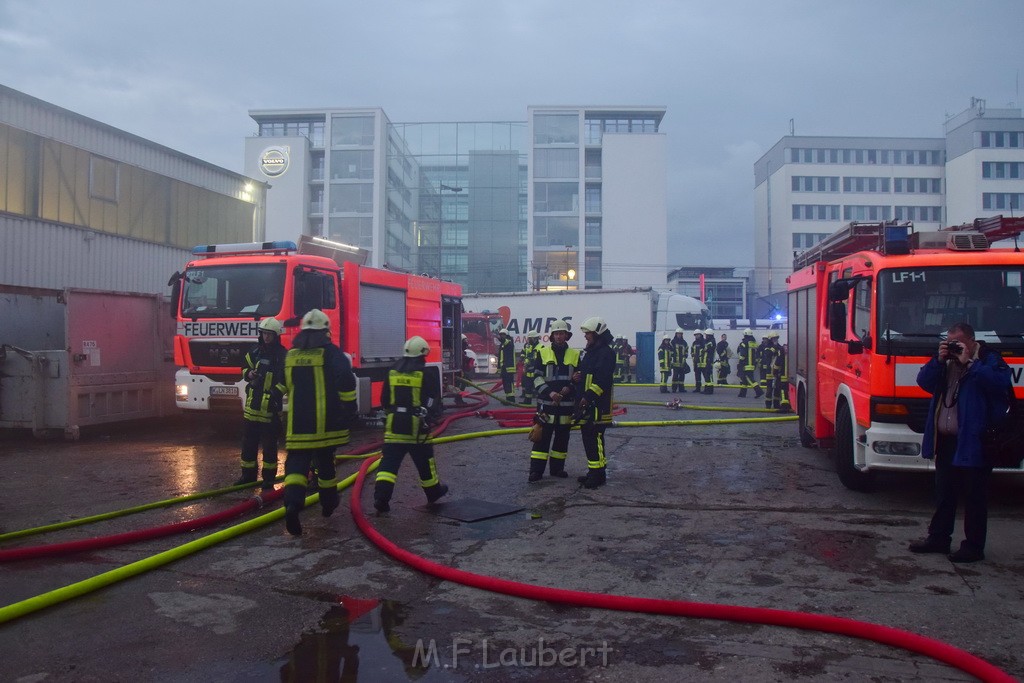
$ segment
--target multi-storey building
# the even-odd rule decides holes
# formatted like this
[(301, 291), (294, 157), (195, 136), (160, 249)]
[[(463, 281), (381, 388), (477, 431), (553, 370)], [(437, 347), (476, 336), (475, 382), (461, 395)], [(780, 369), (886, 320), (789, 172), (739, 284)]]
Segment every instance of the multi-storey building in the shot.
[(549, 288), (602, 288), (661, 284), (665, 282), (667, 242), (665, 140), (658, 131), (665, 109), (640, 107), (530, 107), (528, 121), (490, 122), (392, 123), (382, 109), (264, 110), (249, 112), (258, 125), (258, 135), (246, 140), (246, 171), (268, 177), (267, 239), (293, 239), (302, 233), (356, 245), (370, 252), (370, 264), (430, 274), (461, 283), (468, 291), (491, 292)]
[(973, 100), (970, 108), (947, 121), (943, 138), (904, 138), (785, 136), (755, 163), (754, 301), (756, 317), (765, 317), (784, 306), (785, 278), (791, 273), (794, 253), (808, 248), (849, 221), (912, 220), (919, 231), (968, 222), (974, 218), (1019, 212), (1024, 200), (1024, 120), (1019, 109), (986, 109), (983, 101)]

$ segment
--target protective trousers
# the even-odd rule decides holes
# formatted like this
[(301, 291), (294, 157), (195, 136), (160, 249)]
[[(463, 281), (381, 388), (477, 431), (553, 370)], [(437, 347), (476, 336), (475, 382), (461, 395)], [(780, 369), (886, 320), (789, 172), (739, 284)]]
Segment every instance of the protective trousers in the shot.
[(278, 415), (274, 414), (269, 422), (260, 422), (253, 420), (244, 420), (241, 453), (241, 465), (242, 475), (239, 483), (255, 482), (257, 478), (257, 458), (261, 446), (263, 455), (263, 465), (261, 475), (264, 483), (271, 483), (277, 478), (278, 464), (278, 445), (281, 432), (281, 423)]
[(335, 446), (314, 449), (292, 449), (288, 451), (285, 464), (285, 482), (283, 499), (286, 510), (297, 512), (302, 509), (306, 497), (307, 477), (311, 467), (315, 468), (321, 509), (326, 517), (337, 507), (339, 500), (334, 456)]
[(746, 397), (747, 390), (751, 388), (756, 389), (758, 388), (755, 382), (754, 372), (752, 368), (741, 367), (737, 369), (738, 375), (738, 380), (741, 387), (738, 397), (742, 398)]
[(685, 384), (685, 380), (687, 373), (682, 367), (673, 367), (672, 389), (672, 393), (686, 393)]
[(728, 361), (722, 359), (719, 363), (717, 384), (722, 386), (726, 385), (728, 376), (731, 370)]
[(581, 478), (585, 487), (594, 487), (604, 484), (606, 480), (605, 440), (604, 435), (607, 425), (593, 422), (587, 422), (582, 425), (580, 430), (583, 444), (588, 462), (588, 472), (586, 477)]
[(530, 468), (531, 480), (538, 480), (543, 474), (546, 462), (550, 462), (549, 467), (550, 476), (565, 477), (565, 464), (571, 432), (570, 416), (555, 416), (548, 417), (550, 421), (542, 425), (542, 434), (540, 440), (534, 443), (531, 453)]
[(418, 472), (420, 484), (429, 501), (433, 502), (433, 495), (439, 490), (440, 486), (432, 444), (402, 443), (384, 443), (382, 450), (382, 455), (375, 479), (374, 500), (385, 503), (390, 501), (397, 478), (397, 473), (405, 455), (409, 454)]
[(501, 379), (506, 401), (510, 403), (515, 403), (514, 385), (515, 373), (502, 371), (501, 374)]

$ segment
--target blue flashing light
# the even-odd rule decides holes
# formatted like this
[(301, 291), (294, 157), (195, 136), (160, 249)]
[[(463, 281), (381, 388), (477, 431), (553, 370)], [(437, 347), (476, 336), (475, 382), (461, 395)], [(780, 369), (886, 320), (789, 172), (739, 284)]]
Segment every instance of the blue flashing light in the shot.
[(910, 253), (909, 234), (910, 229), (908, 225), (886, 225), (884, 228), (884, 253), (888, 255), (904, 255)]
[(227, 254), (255, 253), (262, 252), (297, 251), (297, 247), (294, 241), (284, 240), (274, 241), (245, 243), (223, 244), (199, 245), (193, 248), (192, 254), (198, 256), (218, 254), (222, 255)]
[(783, 318), (784, 317), (780, 314), (776, 314), (775, 316), (775, 320), (777, 321), (781, 321)]

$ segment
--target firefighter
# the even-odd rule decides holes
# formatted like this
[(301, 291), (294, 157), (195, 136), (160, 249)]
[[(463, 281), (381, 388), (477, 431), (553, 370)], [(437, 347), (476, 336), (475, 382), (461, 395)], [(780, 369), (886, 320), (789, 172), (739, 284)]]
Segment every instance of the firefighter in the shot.
[(788, 374), (788, 344), (784, 344), (779, 347), (773, 368), (774, 390), (772, 402), (772, 407), (780, 412), (787, 413), (791, 412), (791, 406), (788, 394), (789, 389)]
[(726, 334), (722, 334), (716, 348), (718, 373), (717, 384), (721, 386), (726, 386), (731, 369), (729, 361), (733, 354), (731, 349), (728, 343)]
[(542, 420), (542, 438), (533, 444), (528, 481), (533, 482), (542, 479), (546, 461), (549, 461), (549, 474), (554, 477), (566, 478), (565, 465), (572, 422), (574, 390), (572, 378), (580, 363), (580, 350), (567, 347), (572, 334), (565, 320), (557, 320), (552, 323), (549, 333), (550, 344), (539, 346), (534, 362), (533, 373), (535, 377), (538, 411), (535, 419)]
[(382, 406), (387, 414), (382, 458), (376, 475), (374, 494), (374, 507), (380, 513), (388, 513), (399, 467), (406, 453), (410, 455), (418, 472), (421, 486), (429, 504), (433, 504), (448, 492), (448, 487), (440, 482), (430, 440), (430, 426), (440, 415), (442, 410), (440, 381), (436, 372), (426, 372), (426, 357), (429, 353), (429, 345), (422, 337), (414, 336), (406, 341), (403, 348), (403, 358), (390, 370), (383, 383), (381, 397)]
[(593, 489), (606, 484), (606, 463), (604, 433), (612, 418), (612, 397), (615, 354), (611, 347), (613, 338), (604, 320), (599, 317), (590, 317), (579, 328), (584, 331), (587, 342), (585, 352), (580, 362), (579, 370), (573, 375), (576, 393), (579, 398), (575, 414), (581, 421), (581, 435), (588, 462), (588, 473), (578, 479), (585, 489)]
[(469, 339), (464, 333), (461, 338), (463, 351), (462, 364), (463, 377), (467, 379), (474, 377), (475, 371), (476, 356), (469, 345)]
[(757, 347), (755, 353), (756, 362), (758, 370), (758, 389), (756, 390), (755, 399), (766, 394), (768, 377), (770, 374), (770, 369), (772, 361), (770, 346), (770, 332), (766, 332), (762, 337), (761, 341)]
[(498, 366), (506, 401), (511, 404), (515, 404), (514, 386), (516, 367), (515, 349), (513, 340), (507, 328), (501, 327), (498, 332)]
[(619, 337), (619, 346), (617, 350), (618, 364), (621, 364), (622, 370), (623, 381), (627, 383), (633, 383), (633, 378), (632, 361), (635, 351), (628, 341), (625, 337)]
[(704, 388), (703, 392), (706, 394), (713, 394), (714, 386), (713, 376), (715, 365), (716, 344), (713, 329), (707, 328), (704, 333), (704, 366), (703, 370)]
[(277, 476), (278, 464), (278, 444), (281, 431), (280, 415), (282, 406), (282, 393), (280, 387), (283, 379), (286, 350), (279, 341), (284, 327), (276, 318), (268, 317), (259, 322), (258, 343), (251, 348), (244, 358), (243, 377), (247, 383), (243, 415), (244, 419), (241, 452), (241, 476), (233, 485), (253, 483), (257, 480), (257, 455), (262, 446), (263, 460), (261, 474), (263, 491), (272, 489)]
[(671, 339), (670, 335), (664, 335), (657, 354), (661, 379), (660, 393), (669, 393), (669, 382), (672, 372), (675, 351)]
[(536, 354), (541, 345), (540, 340), (542, 335), (537, 331), (532, 331), (527, 333), (526, 338), (521, 354), (523, 365), (523, 373), (521, 383), (522, 394), (520, 398), (520, 403), (532, 403), (534, 398), (534, 366), (536, 358)]
[(704, 369), (704, 353), (705, 349), (703, 341), (703, 332), (697, 329), (694, 333), (694, 339), (691, 348), (691, 355), (693, 362), (693, 368), (695, 375), (695, 393), (699, 394), (702, 393), (702, 381)]
[(755, 399), (761, 396), (760, 388), (755, 381), (755, 371), (757, 366), (756, 345), (756, 340), (751, 329), (747, 328), (743, 332), (743, 336), (737, 350), (738, 358), (737, 369), (740, 387), (739, 398), (746, 398), (748, 388), (753, 388), (755, 392)]
[(289, 406), (287, 424), (284, 499), (286, 528), (290, 534), (298, 536), (302, 531), (299, 514), (304, 505), (308, 471), (315, 465), (322, 516), (329, 517), (339, 503), (334, 457), (335, 447), (348, 443), (350, 422), (356, 408), (356, 380), (348, 357), (330, 339), (330, 318), (318, 308), (303, 315), (300, 331), (285, 357), (284, 386), (287, 392)]
[(767, 344), (762, 350), (761, 361), (760, 363), (763, 387), (765, 394), (765, 408), (772, 408), (776, 390), (775, 367), (778, 356), (781, 350), (776, 342), (779, 336), (778, 331), (772, 330), (767, 333)]
[(686, 393), (685, 384), (685, 378), (690, 369), (688, 361), (689, 347), (684, 335), (685, 331), (680, 327), (676, 328), (672, 342), (674, 354), (672, 367), (673, 371), (672, 386), (672, 393)]

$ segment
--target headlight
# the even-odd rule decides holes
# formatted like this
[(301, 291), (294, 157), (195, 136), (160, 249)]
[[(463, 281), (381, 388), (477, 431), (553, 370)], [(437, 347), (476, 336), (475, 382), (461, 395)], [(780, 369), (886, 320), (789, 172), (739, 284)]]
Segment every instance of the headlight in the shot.
[(177, 384), (175, 390), (176, 400), (181, 401), (188, 401), (188, 386), (185, 384)]
[(921, 452), (921, 445), (917, 443), (907, 442), (885, 441), (875, 441), (872, 445), (873, 450), (877, 453), (885, 455), (910, 456), (918, 456)]

